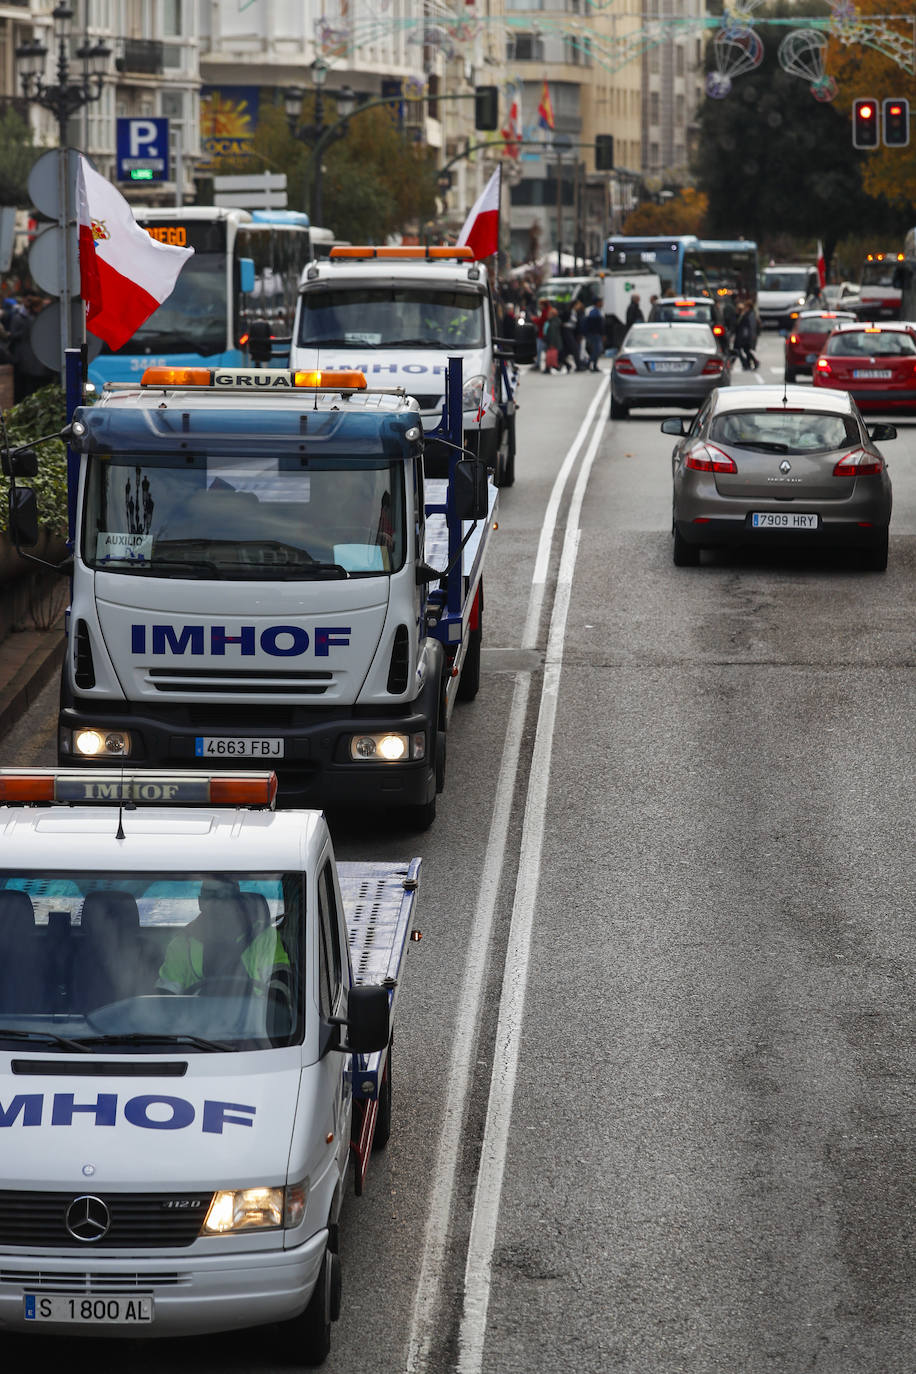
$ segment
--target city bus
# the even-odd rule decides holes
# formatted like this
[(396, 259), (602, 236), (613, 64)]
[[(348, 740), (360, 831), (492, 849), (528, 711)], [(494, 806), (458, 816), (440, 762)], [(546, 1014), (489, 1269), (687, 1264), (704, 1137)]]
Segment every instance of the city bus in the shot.
[(688, 297), (703, 295), (723, 297), (731, 295), (755, 300), (758, 274), (756, 243), (746, 240), (721, 240), (701, 239), (695, 236), (630, 236), (612, 235), (605, 241), (604, 270), (615, 274), (653, 272), (661, 279), (662, 293)]
[(295, 212), (192, 206), (180, 208), (137, 208), (134, 212), (137, 222), (161, 242), (195, 249), (180, 272), (174, 292), (121, 348), (112, 352), (105, 344), (89, 366), (89, 378), (97, 387), (108, 381), (135, 381), (147, 366), (245, 366), (250, 362), (245, 347), (252, 319), (267, 319), (275, 336), (290, 337), (301, 271), (312, 257), (308, 215)]

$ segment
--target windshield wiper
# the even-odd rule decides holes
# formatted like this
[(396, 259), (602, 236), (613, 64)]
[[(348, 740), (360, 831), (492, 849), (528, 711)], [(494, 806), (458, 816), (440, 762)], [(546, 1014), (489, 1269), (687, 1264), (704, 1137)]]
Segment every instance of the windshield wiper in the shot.
[(203, 1038), (192, 1034), (178, 1033), (173, 1035), (160, 1033), (110, 1033), (91, 1037), (81, 1037), (79, 1042), (71, 1042), (77, 1048), (90, 1052), (89, 1048), (97, 1045), (136, 1044), (164, 1045), (173, 1044), (189, 1045), (207, 1052), (228, 1052), (234, 1048), (230, 1044)]
[(38, 1039), (49, 1043), (71, 1052), (85, 1053), (89, 1052), (80, 1041), (63, 1037), (49, 1031), (27, 1030), (4, 1028), (0, 1028), (0, 1040), (4, 1039), (29, 1040)]
[(178, 569), (188, 573), (202, 575), (206, 574), (218, 578), (223, 577), (223, 569), (214, 561), (202, 559), (180, 559), (160, 558), (154, 561), (125, 564), (125, 568), (136, 571), (161, 575)]

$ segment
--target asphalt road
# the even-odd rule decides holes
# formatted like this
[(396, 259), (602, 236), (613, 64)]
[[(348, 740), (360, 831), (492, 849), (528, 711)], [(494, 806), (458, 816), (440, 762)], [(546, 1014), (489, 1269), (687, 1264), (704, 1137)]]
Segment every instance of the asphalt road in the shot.
[[(453, 717), (446, 788), (435, 827), (421, 838), (366, 817), (331, 817), (340, 858), (424, 855), (418, 944), (411, 948), (395, 1036), (393, 1138), (371, 1168), (365, 1196), (346, 1202), (342, 1238), (344, 1303), (327, 1374), (912, 1374), (915, 1363), (913, 871), (916, 529), (916, 422), (905, 419), (887, 452), (896, 494), (887, 574), (859, 573), (839, 557), (722, 555), (696, 569), (674, 569), (670, 544), (670, 440), (658, 432), (661, 411), (607, 424), (606, 379), (585, 375), (524, 378), (516, 487), (501, 494), (500, 530), (487, 576), (482, 692)], [(97, 1368), (273, 1374), (267, 1330), (179, 1343), (85, 1342), (79, 1353)], [(2, 763), (52, 763), (56, 691), (52, 688), (0, 747)], [(74, 1343), (4, 1338), (3, 1369), (12, 1374), (73, 1361)], [(766, 334), (753, 384), (781, 379), (779, 340)], [(576, 454), (567, 453), (599, 392)], [(556, 530), (544, 545), (544, 519), (556, 512)]]

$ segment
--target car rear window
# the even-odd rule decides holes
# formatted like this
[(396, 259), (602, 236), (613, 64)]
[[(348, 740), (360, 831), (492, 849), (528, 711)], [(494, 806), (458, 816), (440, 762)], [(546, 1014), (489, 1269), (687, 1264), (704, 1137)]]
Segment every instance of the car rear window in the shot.
[(714, 420), (710, 432), (711, 439), (732, 447), (791, 453), (801, 453), (844, 448), (862, 441), (856, 421), (850, 416), (811, 411), (751, 410), (718, 415)]
[(812, 318), (797, 320), (795, 327), (795, 333), (826, 335), (832, 332), (837, 326), (837, 321), (834, 319)]
[(716, 350), (715, 338), (708, 326), (694, 326), (687, 324), (679, 324), (673, 328), (666, 327), (656, 328), (649, 323), (632, 327), (624, 342), (624, 348), (643, 351), (656, 349), (675, 350), (681, 349), (696, 350)]
[(833, 356), (904, 356), (916, 354), (916, 343), (911, 335), (903, 331), (863, 331), (839, 332), (829, 339), (826, 346), (826, 352)]
[(712, 320), (712, 307), (708, 304), (695, 304), (679, 306), (675, 303), (668, 304), (660, 303), (653, 308), (653, 318), (660, 321), (671, 322), (689, 321), (694, 320), (708, 322)]

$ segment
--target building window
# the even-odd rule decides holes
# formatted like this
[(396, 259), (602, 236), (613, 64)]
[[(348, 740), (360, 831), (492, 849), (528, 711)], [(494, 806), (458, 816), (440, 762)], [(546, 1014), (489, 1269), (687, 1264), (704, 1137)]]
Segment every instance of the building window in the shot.
[(649, 120), (650, 124), (657, 125), (660, 121), (660, 94), (654, 91), (650, 93), (649, 112)]
[(675, 66), (676, 74), (682, 76), (685, 70), (685, 56), (683, 44), (678, 43), (675, 48)]
[(509, 40), (507, 47), (507, 53), (509, 60), (526, 61), (544, 61), (544, 47), (543, 40), (539, 35), (519, 33)]

